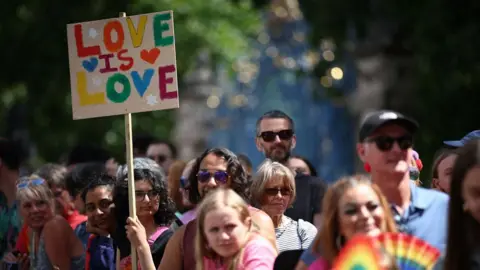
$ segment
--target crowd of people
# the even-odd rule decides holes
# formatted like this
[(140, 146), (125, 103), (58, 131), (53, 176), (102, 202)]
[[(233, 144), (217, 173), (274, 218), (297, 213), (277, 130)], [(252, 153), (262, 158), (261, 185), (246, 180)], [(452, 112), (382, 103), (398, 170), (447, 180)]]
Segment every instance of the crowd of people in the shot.
[[(417, 122), (395, 111), (374, 111), (361, 120), (356, 151), (366, 172), (342, 177), (329, 186), (318, 177), (316, 170), (306, 158), (293, 154), (297, 140), (294, 122), (285, 112), (276, 110), (265, 113), (257, 120), (254, 143), (266, 159), (255, 169), (248, 157), (221, 147), (206, 149), (201, 155), (190, 160), (179, 160), (174, 144), (148, 136), (135, 136), (133, 172), (129, 172), (128, 166), (118, 164), (103, 148), (81, 145), (73, 149), (65, 159), (57, 164), (46, 164), (26, 175), (21, 175), (22, 159), (15, 143), (7, 139), (0, 139), (0, 251), (3, 269), (93, 269), (132, 269), (132, 245), (135, 249), (138, 269), (148, 270), (275, 269), (317, 270), (330, 269), (344, 246), (357, 235), (375, 237), (383, 233), (399, 233), (411, 235), (424, 241), (441, 253), (434, 269), (456, 270), (480, 269), (480, 130), (473, 131), (459, 141), (445, 141), (436, 155), (431, 177), (431, 188), (423, 188), (418, 178), (423, 167), (419, 154), (413, 150), (415, 136), (419, 130)], [(133, 173), (135, 187), (136, 217), (129, 216), (128, 174)]]

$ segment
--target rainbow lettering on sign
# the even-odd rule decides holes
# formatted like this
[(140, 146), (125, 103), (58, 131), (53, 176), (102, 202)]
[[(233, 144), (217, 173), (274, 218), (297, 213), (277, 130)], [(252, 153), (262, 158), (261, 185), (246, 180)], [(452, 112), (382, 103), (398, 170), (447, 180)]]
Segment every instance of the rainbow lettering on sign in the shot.
[(178, 108), (178, 97), (177, 74), (175, 54), (175, 42), (173, 30), (173, 14), (172, 11), (74, 24), (67, 25), (72, 93), (72, 108), (75, 119), (95, 117), (144, 111)]

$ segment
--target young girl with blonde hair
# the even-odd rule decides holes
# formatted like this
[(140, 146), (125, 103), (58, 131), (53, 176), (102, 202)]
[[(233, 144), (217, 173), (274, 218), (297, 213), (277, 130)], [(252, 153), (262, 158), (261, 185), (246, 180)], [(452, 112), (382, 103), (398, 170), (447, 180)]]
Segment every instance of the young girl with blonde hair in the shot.
[(255, 232), (252, 227), (252, 220), (246, 202), (237, 194), (233, 190), (220, 188), (207, 195), (198, 207), (197, 218), (197, 232), (196, 239), (196, 270), (203, 270), (217, 269), (230, 270), (272, 270), (277, 252), (272, 246), (270, 242)]

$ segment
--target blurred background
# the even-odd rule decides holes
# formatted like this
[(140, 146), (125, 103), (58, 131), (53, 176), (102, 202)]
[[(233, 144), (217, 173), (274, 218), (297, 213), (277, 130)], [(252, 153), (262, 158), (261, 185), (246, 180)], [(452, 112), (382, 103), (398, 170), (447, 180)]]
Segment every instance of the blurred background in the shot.
[(461, 138), (468, 132), (479, 128), (480, 78), (480, 23), (476, 18), (480, 9), (480, 1), (464, 1), (328, 0), (210, 0), (206, 1), (192, 0), (86, 0), (82, 1), (40, 0), (15, 0), (2, 3), (0, 22), (0, 135), (18, 140), (22, 145), (30, 166), (59, 161), (76, 143), (87, 142), (101, 145), (113, 153), (117, 160), (124, 162), (124, 117), (120, 116), (72, 121), (66, 34), (66, 24), (115, 17), (123, 10), (129, 15), (168, 10), (174, 11), (180, 98), (180, 109), (137, 114), (133, 116), (133, 134), (148, 133), (175, 143), (183, 160), (192, 158), (209, 146), (224, 146), (250, 157), (255, 168), (263, 158), (254, 145), (255, 123), (258, 117), (269, 109), (281, 109), (295, 120), (298, 143), (294, 153), (307, 157), (326, 181), (333, 181), (340, 176), (360, 170), (355, 153), (356, 131), (359, 118), (369, 110), (384, 108), (397, 110), (418, 120), (421, 126), (414, 148), (419, 152), (427, 171), (422, 178), (427, 185), (429, 178), (429, 170), (434, 153), (441, 145), (443, 140)]

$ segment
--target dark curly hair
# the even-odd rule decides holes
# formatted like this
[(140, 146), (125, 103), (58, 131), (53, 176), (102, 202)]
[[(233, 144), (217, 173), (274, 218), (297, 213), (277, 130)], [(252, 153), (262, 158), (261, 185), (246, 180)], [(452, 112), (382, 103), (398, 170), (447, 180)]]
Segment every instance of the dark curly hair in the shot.
[(84, 203), (86, 203), (86, 198), (88, 191), (92, 191), (98, 187), (106, 187), (110, 190), (113, 191), (113, 190), (115, 186), (116, 182), (115, 178), (107, 174), (108, 173), (104, 173), (95, 178), (94, 178), (82, 192), (81, 197)]
[[(159, 209), (154, 215), (154, 220), (157, 225), (162, 226), (169, 226), (174, 221), (176, 208), (174, 202), (168, 195), (166, 179), (162, 169), (154, 161), (147, 158), (134, 158), (134, 178), (135, 182), (140, 181), (147, 181), (152, 185), (152, 189), (159, 193)], [(128, 169), (126, 165), (119, 168), (117, 175), (118, 180), (114, 190), (113, 200), (115, 205), (115, 217), (117, 226), (117, 230), (114, 239), (118, 244), (122, 258), (126, 256), (130, 255), (130, 244), (126, 236), (125, 228), (126, 220), (129, 215), (128, 184)]]
[(189, 188), (189, 199), (192, 204), (198, 204), (202, 199), (198, 191), (198, 180), (197, 175), (199, 171), (201, 162), (207, 155), (212, 154), (224, 158), (227, 163), (227, 172), (231, 180), (231, 184), (230, 188), (242, 197), (245, 201), (249, 202), (248, 189), (248, 176), (240, 162), (237, 156), (231, 151), (225, 148), (209, 148), (197, 158), (189, 176), (188, 181), (190, 185)]

